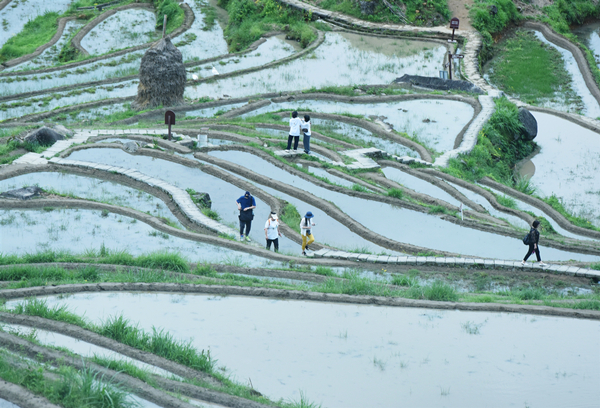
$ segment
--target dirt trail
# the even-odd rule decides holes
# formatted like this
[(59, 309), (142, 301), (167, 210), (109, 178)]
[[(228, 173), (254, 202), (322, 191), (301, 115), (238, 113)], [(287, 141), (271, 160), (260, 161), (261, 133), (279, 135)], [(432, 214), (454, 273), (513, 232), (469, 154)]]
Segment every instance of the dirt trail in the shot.
[(470, 7), (474, 4), (474, 0), (448, 0), (448, 6), (450, 10), (451, 17), (457, 17), (460, 21), (460, 30), (474, 31), (469, 19), (468, 15), (469, 11), (466, 6)]

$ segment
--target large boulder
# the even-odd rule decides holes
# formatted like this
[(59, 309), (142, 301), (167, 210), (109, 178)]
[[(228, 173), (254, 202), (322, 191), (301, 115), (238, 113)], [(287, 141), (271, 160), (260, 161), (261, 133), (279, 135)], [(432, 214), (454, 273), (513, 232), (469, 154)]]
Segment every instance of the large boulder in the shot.
[(360, 0), (359, 3), (362, 15), (373, 15), (375, 11), (376, 1), (374, 0)]
[(31, 187), (26, 187), (19, 189), (7, 191), (0, 194), (0, 197), (7, 198), (12, 198), (24, 200), (39, 196), (43, 190), (36, 186), (29, 186)]
[(534, 116), (526, 108), (520, 107), (518, 111), (518, 118), (521, 123), (523, 127), (522, 137), (527, 140), (532, 141), (537, 135), (538, 129), (537, 122)]
[(25, 142), (33, 143), (37, 143), (41, 145), (46, 146), (53, 145), (56, 141), (65, 139), (65, 136), (50, 128), (45, 126), (42, 127), (27, 134), (24, 138)]
[(172, 43), (169, 37), (165, 37), (147, 50), (141, 61), (140, 70), (140, 82), (138, 86), (138, 93), (135, 101), (133, 102), (132, 107), (137, 110), (141, 110), (161, 106), (172, 106), (179, 105), (184, 103), (183, 96), (186, 80), (186, 73), (181, 53)]

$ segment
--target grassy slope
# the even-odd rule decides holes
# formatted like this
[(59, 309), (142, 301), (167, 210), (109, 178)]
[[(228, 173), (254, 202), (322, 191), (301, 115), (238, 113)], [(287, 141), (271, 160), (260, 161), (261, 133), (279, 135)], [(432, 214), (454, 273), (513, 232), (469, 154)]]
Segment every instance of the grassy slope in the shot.
[[(439, 25), (450, 19), (450, 13), (446, 0), (404, 0), (402, 1), (391, 1), (391, 3), (404, 3), (406, 10), (405, 15), (410, 23), (419, 26), (425, 25), (428, 21), (435, 25)], [(318, 4), (322, 8), (343, 13), (358, 18), (375, 22), (389, 22), (400, 23), (399, 18), (388, 9), (381, 1), (373, 0), (377, 2), (373, 15), (366, 15), (362, 14), (359, 3), (351, 0), (326, 0)]]
[(34, 52), (40, 46), (50, 41), (52, 37), (56, 34), (58, 25), (57, 21), (60, 16), (57, 12), (48, 12), (30, 21), (24, 26), (23, 31), (12, 37), (6, 42), (0, 50), (0, 62), (4, 62)]
[(541, 42), (531, 32), (517, 31), (514, 36), (507, 39), (496, 47), (496, 56), (491, 63), (492, 69), (490, 75), (491, 82), (507, 93), (514, 95), (526, 103), (537, 104), (546, 99), (552, 99), (559, 93), (564, 95), (567, 100), (571, 101), (579, 99), (570, 86), (571, 78), (564, 65), (564, 61), (561, 55), (556, 49)]

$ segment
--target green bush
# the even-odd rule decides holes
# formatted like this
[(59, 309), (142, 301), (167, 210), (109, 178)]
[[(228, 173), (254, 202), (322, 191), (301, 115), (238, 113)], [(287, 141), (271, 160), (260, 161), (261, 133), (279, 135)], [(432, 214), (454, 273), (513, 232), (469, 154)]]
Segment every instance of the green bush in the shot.
[[(518, 21), (522, 18), (512, 0), (476, 0), (471, 8), (469, 13), (473, 27), (477, 29), (482, 34), (483, 40), (483, 45), (479, 55), (480, 62), (483, 63), (491, 58), (492, 54), (492, 50), (494, 43), (492, 34), (501, 32), (509, 23)], [(490, 14), (490, 6), (496, 6), (499, 12), (495, 15)]]
[(390, 189), (388, 189), (387, 194), (388, 196), (393, 197), (398, 199), (402, 199), (404, 194), (402, 189), (392, 188)]
[(520, 137), (522, 126), (518, 118), (518, 108), (505, 98), (496, 100), (496, 110), (479, 135), (477, 144), (469, 154), (462, 155), (449, 161), (449, 166), (445, 171), (458, 177), (472, 181), (476, 181), (486, 176), (490, 177), (511, 187), (514, 185), (513, 174), (514, 167), (517, 162), (532, 153), (536, 146), (534, 142), (528, 141)]
[(291, 38), (299, 40), (304, 48), (317, 37), (307, 23), (312, 17), (298, 10), (294, 10), (279, 3), (274, 0), (219, 0), (219, 5), (227, 10), (229, 17), (228, 24), (224, 32), (231, 53), (242, 50), (261, 37), (265, 33), (274, 29), (288, 29), (288, 34)]
[(164, 15), (167, 15), (167, 27), (166, 32), (169, 33), (173, 31), (181, 25), (184, 19), (185, 13), (184, 15), (183, 9), (179, 6), (177, 2), (173, 0), (155, 0), (156, 12), (157, 17), (156, 30), (162, 30), (164, 21)]

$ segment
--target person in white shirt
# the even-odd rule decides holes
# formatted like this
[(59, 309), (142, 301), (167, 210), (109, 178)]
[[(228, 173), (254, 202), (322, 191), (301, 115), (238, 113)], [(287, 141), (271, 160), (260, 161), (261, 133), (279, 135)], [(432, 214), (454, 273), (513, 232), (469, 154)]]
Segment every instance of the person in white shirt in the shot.
[(289, 152), (292, 145), (292, 139), (294, 142), (293, 150), (296, 151), (299, 143), (301, 120), (298, 116), (298, 111), (292, 111), (292, 117), (289, 122), (290, 128), (287, 147), (285, 150)]
[(273, 243), (275, 252), (278, 252), (279, 247), (278, 238), (281, 234), (279, 228), (279, 224), (277, 215), (275, 212), (271, 212), (269, 218), (266, 222), (264, 230), (265, 230), (266, 243), (266, 247), (269, 251), (272, 243)]
[(314, 242), (314, 237), (312, 233), (312, 228), (316, 225), (312, 220), (314, 216), (310, 211), (301, 219), (300, 226), (302, 238), (302, 255), (306, 255), (306, 250), (309, 250), (308, 246)]
[(305, 154), (310, 154), (310, 145), (311, 129), (310, 116), (308, 115), (304, 115), (304, 119), (301, 122), (301, 128), (304, 134), (303, 142), (304, 150)]

